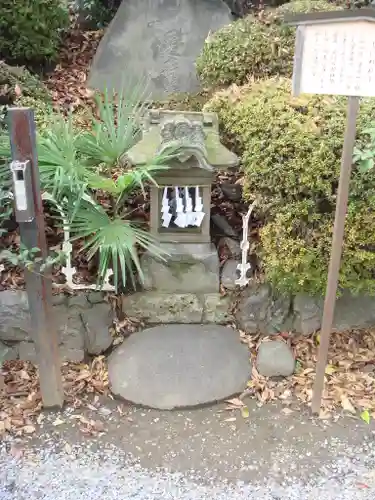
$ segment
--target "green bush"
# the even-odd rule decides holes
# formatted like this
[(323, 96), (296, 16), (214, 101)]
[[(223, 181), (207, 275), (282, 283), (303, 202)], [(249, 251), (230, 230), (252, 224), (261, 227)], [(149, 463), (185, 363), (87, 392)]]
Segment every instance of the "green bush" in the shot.
[(46, 117), (50, 115), (52, 104), (51, 96), (48, 90), (36, 75), (31, 74), (28, 70), (23, 67), (16, 67), (0, 62), (0, 128), (5, 127), (5, 116), (8, 107), (13, 105), (33, 108), (35, 113), (36, 122), (39, 127), (44, 126)]
[[(295, 292), (303, 290), (312, 293), (323, 292), (325, 288), (330, 248), (345, 123), (346, 105), (344, 98), (317, 96), (292, 97), (290, 81), (285, 79), (271, 79), (241, 88), (233, 88), (215, 95), (205, 107), (219, 114), (226, 142), (241, 154), (245, 185), (244, 195), (250, 200), (257, 196), (261, 201), (259, 206), (264, 218), (260, 247), (261, 264), (268, 279), (280, 289)], [(373, 170), (363, 172), (355, 167), (352, 177), (348, 217), (340, 282), (341, 287), (353, 291), (364, 290), (375, 293), (374, 271), (375, 267), (375, 178)], [(357, 124), (359, 142), (367, 140), (365, 132), (375, 114), (375, 100), (363, 100)]]
[(115, 15), (118, 8), (122, 0), (81, 0), (75, 4), (79, 15), (79, 23), (86, 28), (102, 28), (108, 25)]
[(62, 31), (68, 27), (69, 21), (69, 16), (67, 8), (61, 0), (1, 0), (0, 5), (0, 52), (3, 58), (10, 63), (15, 61), (32, 65), (38, 65), (55, 59), (61, 39)]
[(197, 61), (197, 72), (202, 83), (208, 87), (228, 86), (234, 83), (240, 85), (253, 78), (261, 78), (279, 75), (291, 76), (293, 64), (295, 28), (283, 25), (282, 20), (284, 15), (291, 12), (309, 12), (325, 10), (336, 10), (341, 8), (325, 0), (300, 0), (279, 6), (264, 20), (257, 20), (250, 16), (232, 23), (208, 37), (201, 54)]

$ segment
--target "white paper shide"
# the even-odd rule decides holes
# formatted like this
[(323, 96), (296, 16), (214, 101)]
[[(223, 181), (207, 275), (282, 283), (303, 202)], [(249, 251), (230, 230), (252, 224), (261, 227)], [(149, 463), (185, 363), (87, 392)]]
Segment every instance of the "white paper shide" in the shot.
[(201, 195), (201, 189), (199, 186), (193, 187), (184, 186), (184, 187), (175, 186), (173, 187), (164, 187), (163, 191), (161, 207), (161, 226), (164, 228), (169, 228), (173, 225), (179, 228), (200, 227), (202, 224), (205, 214), (203, 210), (203, 199)]

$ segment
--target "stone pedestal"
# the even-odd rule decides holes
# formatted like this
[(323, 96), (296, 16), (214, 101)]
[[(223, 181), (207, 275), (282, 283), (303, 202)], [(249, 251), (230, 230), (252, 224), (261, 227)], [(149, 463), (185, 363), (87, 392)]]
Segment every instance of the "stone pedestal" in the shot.
[(145, 253), (142, 257), (141, 264), (144, 275), (144, 288), (147, 290), (153, 290), (161, 292), (174, 294), (179, 293), (185, 294), (190, 293), (198, 294), (219, 293), (219, 260), (217, 250), (213, 244), (198, 244), (194, 243), (184, 244), (180, 243), (176, 244), (164, 243), (161, 247), (167, 254), (164, 261), (153, 257), (150, 253)]

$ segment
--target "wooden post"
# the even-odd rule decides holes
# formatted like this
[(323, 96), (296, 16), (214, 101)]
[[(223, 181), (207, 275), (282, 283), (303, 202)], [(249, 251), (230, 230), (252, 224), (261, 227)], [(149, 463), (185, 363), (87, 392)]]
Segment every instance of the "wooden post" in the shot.
[[(13, 175), (16, 219), (19, 222), (21, 241), (26, 248), (40, 248), (42, 258), (47, 258), (47, 247), (37, 159), (35, 126), (33, 109), (25, 108), (11, 108), (9, 112), (12, 161), (11, 167)], [(25, 271), (25, 278), (33, 335), (33, 340), (35, 345), (39, 370), (42, 399), (45, 407), (62, 407), (64, 399), (61, 372), (61, 366), (58, 350), (58, 337), (52, 314), (52, 280), (35, 272)]]
[(356, 122), (359, 106), (359, 97), (348, 97), (347, 123), (345, 132), (337, 199), (330, 261), (329, 268), (320, 339), (320, 343), (313, 394), (311, 408), (313, 413), (320, 413), (321, 401), (324, 386), (325, 371), (327, 362), (330, 337), (333, 324), (337, 290), (344, 235), (344, 229), (348, 203), (349, 189), (351, 171), (356, 132)]

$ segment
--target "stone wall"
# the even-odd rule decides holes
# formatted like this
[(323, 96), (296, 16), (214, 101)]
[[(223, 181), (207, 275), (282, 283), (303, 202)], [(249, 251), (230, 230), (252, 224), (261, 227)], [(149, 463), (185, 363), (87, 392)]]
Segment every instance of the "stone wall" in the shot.
[[(109, 331), (113, 318), (110, 305), (105, 301), (102, 292), (92, 292), (87, 294), (80, 294), (72, 296), (58, 295), (53, 297), (53, 315), (58, 330), (60, 354), (63, 361), (73, 361), (80, 362), (84, 360), (86, 355), (97, 355), (107, 350), (112, 344), (112, 337)], [(34, 344), (31, 338), (31, 331), (27, 295), (25, 291), (18, 291), (8, 290), (0, 292), (0, 359), (19, 359), (35, 362), (36, 356)]]
[[(219, 294), (167, 294), (158, 291), (146, 292), (140, 292), (123, 298), (123, 312), (129, 316), (143, 319), (147, 324), (176, 323), (213, 323), (220, 324), (235, 323), (238, 328), (249, 333), (271, 335), (283, 332), (294, 332), (298, 334), (308, 335), (320, 329), (323, 310), (323, 297), (316, 298), (302, 294), (292, 297), (275, 295), (268, 284), (252, 284), (239, 293), (228, 291), (224, 297)], [(337, 300), (333, 329), (337, 331), (344, 331), (356, 328), (365, 328), (375, 326), (375, 297), (361, 296), (355, 297), (345, 294)]]
[[(127, 316), (143, 320), (148, 324), (236, 324), (238, 328), (249, 333), (260, 333), (270, 335), (285, 331), (308, 335), (320, 329), (323, 309), (323, 298), (314, 298), (301, 294), (294, 297), (276, 296), (268, 284), (252, 284), (239, 293), (228, 290), (225, 296), (215, 293), (196, 294), (192, 293), (169, 294), (158, 291), (145, 291), (123, 297), (122, 305), (123, 311)], [(58, 329), (60, 353), (62, 360), (81, 362), (88, 355), (98, 355), (108, 350), (112, 344), (112, 338), (109, 329), (113, 321), (112, 309), (99, 291), (71, 296), (59, 295), (54, 297), (53, 313)], [(36, 358), (35, 348), (32, 342), (26, 291), (0, 291), (0, 359), (19, 359), (35, 362)], [(345, 294), (337, 300), (335, 315), (334, 330), (343, 331), (355, 328), (366, 328), (375, 326), (375, 297), (361, 296), (355, 297)]]
[[(275, 295), (269, 285), (252, 285), (243, 291), (235, 315), (238, 327), (250, 333), (260, 332), (267, 335), (283, 331), (291, 331), (299, 334), (308, 335), (320, 329), (324, 302), (323, 297), (313, 297), (303, 294), (299, 294), (294, 297), (282, 297)], [(338, 331), (345, 331), (358, 328), (366, 328), (375, 326), (375, 297), (360, 295), (355, 297), (345, 292), (336, 302), (333, 330)]]

